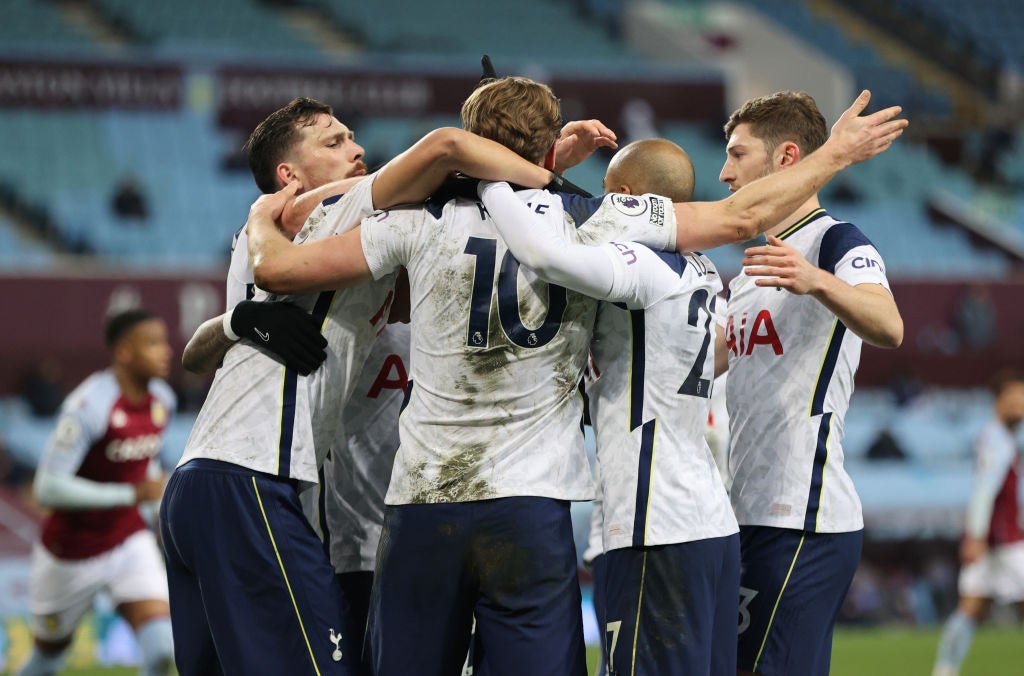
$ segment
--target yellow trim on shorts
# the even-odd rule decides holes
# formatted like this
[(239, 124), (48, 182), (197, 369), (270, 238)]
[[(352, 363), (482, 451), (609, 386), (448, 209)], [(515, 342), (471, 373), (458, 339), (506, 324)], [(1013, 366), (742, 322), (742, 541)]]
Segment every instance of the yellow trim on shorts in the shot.
[(300, 629), (312, 662), (315, 673), (320, 676), (320, 672), (306, 632), (296, 600), (291, 586), (278, 548), (269, 523), (256, 481), (255, 475), (251, 479), (263, 519), (276, 557), (299, 623)]
[(634, 635), (631, 659), (631, 676), (635, 676), (636, 670), (636, 656), (639, 630), (639, 626), (645, 582), (646, 568), (646, 564), (648, 552), (645, 549), (643, 559), (641, 579), (636, 618), (634, 626)]
[(785, 579), (774, 606), (760, 647), (754, 662), (752, 670), (756, 672), (759, 661), (763, 653), (772, 624), (783, 594), (790, 578), (799, 554), (802, 548), (806, 534), (802, 534), (801, 539), (793, 558)]

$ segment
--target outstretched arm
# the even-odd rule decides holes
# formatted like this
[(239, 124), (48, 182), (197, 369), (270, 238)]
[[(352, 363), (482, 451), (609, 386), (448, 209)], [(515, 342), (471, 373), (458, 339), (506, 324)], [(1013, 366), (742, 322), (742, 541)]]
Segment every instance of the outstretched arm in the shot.
[[(371, 187), (373, 207), (383, 210), (399, 204), (422, 201), (439, 188), (447, 176), (455, 171), (486, 179), (507, 179), (526, 186), (543, 187), (552, 180), (551, 172), (524, 159), (500, 144), (459, 129), (443, 128), (431, 132), (411, 148), (392, 160), (376, 174)], [(367, 281), (370, 277), (357, 232), (353, 237), (350, 232), (296, 247), (277, 229), (281, 212), (280, 206), (273, 215), (266, 209), (251, 213), (247, 226), (249, 250), (257, 286), (276, 293), (299, 293), (340, 288)], [(290, 187), (282, 198), (285, 205), (292, 200), (296, 188)]]
[(870, 101), (870, 92), (865, 90), (843, 114), (833, 127), (831, 135), (824, 145), (788, 169), (754, 181), (726, 199), (716, 202), (675, 203), (678, 232), (677, 249), (692, 251), (716, 247), (724, 244), (746, 241), (776, 225), (822, 188), (835, 174), (847, 167), (871, 158), (885, 151), (902, 133), (909, 121), (903, 119), (892, 119), (902, 111), (897, 105), (866, 116), (860, 115)]
[(373, 204), (376, 209), (385, 209), (399, 204), (419, 202), (430, 196), (452, 172), (458, 171), (465, 175), (488, 180), (506, 180), (529, 187), (545, 187), (552, 179), (552, 173), (540, 166), (532, 163), (500, 144), (460, 129), (448, 127), (432, 131), (410, 148), (386, 164), (378, 173), (373, 185)]
[[(648, 307), (673, 291), (678, 285), (679, 275), (662, 263), (650, 249), (633, 242), (612, 242), (594, 246), (568, 241), (562, 236), (561, 224), (537, 214), (517, 197), (507, 183), (482, 183), (479, 189), (482, 202), (500, 235), (520, 264), (534, 271), (541, 279), (598, 299), (626, 303), (633, 308)], [(562, 218), (558, 211), (553, 215)]]

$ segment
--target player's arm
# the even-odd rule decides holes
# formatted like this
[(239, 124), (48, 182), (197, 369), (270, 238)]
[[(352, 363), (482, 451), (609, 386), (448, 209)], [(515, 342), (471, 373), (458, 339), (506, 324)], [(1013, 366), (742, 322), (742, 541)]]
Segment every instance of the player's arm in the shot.
[(268, 350), (281, 359), (285, 365), (303, 375), (308, 375), (326, 359), (326, 339), (322, 336), (319, 323), (307, 312), (294, 304), (282, 301), (250, 301), (241, 302), (230, 310), (201, 324), (184, 349), (182, 362), (185, 369), (195, 373), (210, 373), (220, 366), (228, 349), (242, 337)]
[(891, 293), (880, 284), (871, 283), (849, 284), (828, 271), (810, 263), (798, 250), (776, 237), (768, 236), (769, 245), (747, 248), (742, 262), (745, 275), (759, 277), (754, 281), (757, 286), (782, 288), (798, 295), (812, 295), (842, 321), (845, 326), (866, 342), (881, 348), (896, 348), (901, 344), (904, 330), (902, 318)]
[(990, 439), (983, 437), (979, 442), (977, 466), (971, 495), (969, 501), (965, 521), (965, 536), (960, 557), (968, 564), (984, 554), (987, 549), (987, 539), (996, 498), (1010, 468), (1016, 453), (1013, 447), (995, 443)]
[(364, 255), (360, 238), (360, 227), (335, 236), (297, 246), (278, 229), (277, 222), (286, 203), (294, 197), (297, 185), (294, 181), (277, 193), (261, 195), (253, 204), (246, 224), (250, 257), (257, 286), (273, 293), (289, 294), (345, 288), (369, 281), (372, 276)]
[(776, 225), (822, 188), (836, 173), (849, 166), (866, 160), (885, 151), (909, 123), (904, 119), (892, 119), (902, 110), (897, 105), (866, 116), (860, 115), (870, 100), (870, 92), (864, 91), (836, 122), (826, 143), (803, 160), (786, 169), (752, 182), (726, 199), (715, 202), (675, 203), (675, 209), (678, 232), (677, 247), (679, 251), (691, 251), (711, 248), (729, 243), (746, 241)]
[(559, 229), (516, 197), (509, 184), (481, 182), (479, 189), (481, 199), (502, 238), (521, 265), (530, 269), (542, 279), (598, 299), (624, 303), (635, 308), (648, 307), (671, 293), (678, 285), (679, 275), (665, 264), (647, 247), (631, 242), (615, 242), (592, 246), (565, 240)]
[(372, 187), (373, 204), (376, 209), (384, 209), (398, 204), (418, 202), (430, 196), (452, 172), (458, 171), (468, 176), (489, 180), (507, 180), (524, 186), (540, 188), (548, 184), (554, 177), (551, 172), (526, 160), (500, 144), (457, 128), (442, 128), (430, 132), (413, 146), (390, 161), (378, 173)]
[(99, 418), (86, 414), (86, 409), (81, 406), (72, 407), (66, 404), (37, 469), (33, 484), (33, 494), (37, 502), (44, 507), (69, 510), (84, 509), (98, 509), (133, 505), (143, 500), (159, 499), (162, 482), (144, 481), (137, 485), (117, 482), (97, 482), (77, 476), (77, 472), (91, 445), (102, 436), (103, 431), (98, 423), (91, 422)]
[[(553, 179), (551, 172), (529, 162), (498, 143), (456, 128), (443, 128), (431, 132), (411, 148), (392, 160), (376, 174), (371, 187), (372, 201), (375, 208), (382, 209), (405, 203), (421, 201), (434, 192), (454, 170), (474, 177), (511, 180), (526, 186), (543, 187)], [(290, 202), (296, 188), (290, 186), (273, 196), (262, 196), (253, 206), (253, 210), (264, 200), (259, 210), (251, 212), (247, 227), (250, 254), (257, 286), (275, 293), (300, 293), (348, 287), (369, 280), (371, 275), (363, 254), (358, 230), (296, 247), (276, 230), (275, 223), (280, 217), (279, 201)]]

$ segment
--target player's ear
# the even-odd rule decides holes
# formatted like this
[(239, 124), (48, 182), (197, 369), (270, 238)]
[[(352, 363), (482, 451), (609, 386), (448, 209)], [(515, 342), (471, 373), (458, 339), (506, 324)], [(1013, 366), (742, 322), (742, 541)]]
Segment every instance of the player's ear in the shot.
[(628, 194), (632, 195), (633, 193), (629, 185), (622, 184), (614, 191), (623, 194)]
[(799, 146), (795, 142), (787, 141), (780, 144), (776, 151), (776, 167), (783, 168), (791, 166), (801, 159), (801, 154)]
[(291, 182), (297, 180), (300, 182), (300, 189), (301, 187), (301, 180), (297, 175), (294, 166), (287, 162), (282, 162), (277, 165), (275, 172), (280, 186), (286, 186)]
[(556, 165), (555, 162), (556, 144), (552, 144), (551, 148), (549, 150), (545, 156), (543, 162), (543, 167), (553, 172)]

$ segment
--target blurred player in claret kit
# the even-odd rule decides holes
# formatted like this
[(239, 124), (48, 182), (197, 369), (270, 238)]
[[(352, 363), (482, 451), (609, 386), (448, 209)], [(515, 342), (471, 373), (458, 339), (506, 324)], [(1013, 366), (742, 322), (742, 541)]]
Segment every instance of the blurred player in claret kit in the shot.
[(942, 635), (932, 676), (956, 676), (971, 646), (976, 625), (986, 617), (993, 600), (1016, 603), (1019, 610), (1024, 610), (1024, 535), (1020, 524), (1019, 489), (1021, 460), (1017, 432), (1024, 415), (1024, 373), (1006, 371), (996, 375), (991, 386), (995, 395), (994, 416), (982, 431), (976, 442), (976, 469), (973, 489), (966, 517), (966, 530), (961, 547), (962, 568), (959, 580), (960, 605), (947, 622)]
[(33, 549), (30, 585), (30, 601), (35, 649), (19, 675), (38, 676), (58, 673), (74, 631), (101, 591), (109, 592), (117, 611), (133, 628), (142, 653), (142, 674), (154, 676), (173, 673), (173, 656), (165, 567), (154, 534), (145, 526), (138, 504), (159, 499), (164, 485), (158, 459), (165, 428), (176, 406), (174, 393), (162, 379), (169, 371), (171, 352), (164, 321), (146, 310), (131, 310), (109, 317), (105, 328), (106, 342), (112, 353), (112, 366), (89, 377), (68, 396), (60, 411), (56, 427), (37, 470), (33, 492), (40, 504), (53, 510), (43, 524), (40, 542)]
[[(828, 674), (834, 621), (858, 564), (864, 532), (860, 501), (843, 464), (843, 419), (848, 407), (863, 340), (884, 349), (900, 345), (904, 325), (889, 289), (882, 257), (858, 227), (835, 219), (822, 208), (815, 193), (767, 230), (768, 245), (747, 248), (743, 272), (730, 282), (726, 328), (715, 349), (728, 357), (727, 406), (729, 412), (731, 500), (741, 528), (742, 567), (738, 667), (741, 673), (759, 673), (768, 676)], [(719, 178), (740, 196), (763, 177), (784, 175), (815, 156), (828, 137), (825, 121), (811, 97), (801, 92), (781, 92), (747, 101), (726, 123), (727, 158)]]

